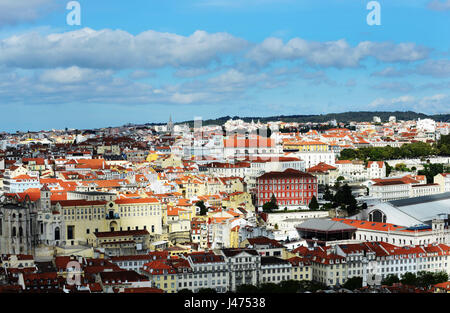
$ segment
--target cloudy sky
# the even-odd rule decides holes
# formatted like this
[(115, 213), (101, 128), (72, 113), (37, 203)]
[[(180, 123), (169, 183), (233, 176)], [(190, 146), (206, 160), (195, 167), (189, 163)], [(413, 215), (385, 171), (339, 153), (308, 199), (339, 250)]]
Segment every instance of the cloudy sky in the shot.
[(127, 123), (166, 122), (171, 115), (176, 122), (197, 118), (213, 118), (226, 115), (257, 116), (328, 113), (355, 110), (412, 110), (429, 114), (450, 112), (450, 0), (379, 0), (381, 7), (381, 26), (368, 26), (366, 18), (370, 11), (365, 7), (369, 1), (329, 0), (135, 0), (131, 1), (81, 0), (81, 26), (67, 25), (67, 0), (0, 0), (0, 90), (1, 130), (7, 131), (61, 128), (92, 128), (121, 125)]

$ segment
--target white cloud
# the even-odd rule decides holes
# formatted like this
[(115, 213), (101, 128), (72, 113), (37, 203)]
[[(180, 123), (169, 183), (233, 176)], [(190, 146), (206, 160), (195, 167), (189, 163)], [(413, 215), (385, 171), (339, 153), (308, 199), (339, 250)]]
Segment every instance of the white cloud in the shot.
[(90, 69), (85, 69), (74, 66), (67, 68), (60, 68), (48, 70), (45, 71), (40, 75), (39, 80), (44, 83), (66, 84), (83, 83), (94, 80), (109, 77), (113, 74), (113, 71), (108, 70), (104, 71), (98, 71)]
[(372, 57), (383, 62), (408, 62), (421, 60), (427, 57), (429, 53), (428, 48), (411, 43), (401, 43), (397, 44), (389, 42), (385, 42), (381, 43), (365, 41), (360, 43), (354, 47), (351, 46), (343, 39), (335, 41), (321, 42), (308, 41), (300, 38), (295, 38), (290, 40), (285, 44), (281, 39), (272, 37), (266, 39), (260, 44), (251, 49), (246, 56), (260, 65), (265, 65), (271, 62), (279, 60), (304, 60), (309, 64), (324, 67), (334, 67), (339, 68), (360, 66), (360, 62), (367, 57)]
[(234, 70), (230, 70), (204, 81), (190, 81), (185, 83), (154, 86), (147, 83), (134, 81), (127, 78), (117, 77), (118, 73), (111, 70), (85, 69), (87, 68), (72, 67), (33, 71), (0, 72), (0, 104), (6, 104), (10, 105), (19, 104), (37, 105), (48, 104), (62, 105), (74, 103), (137, 105), (164, 104), (168, 105), (179, 104), (213, 104), (241, 97), (253, 88), (259, 88), (262, 84), (272, 81), (264, 74), (252, 75), (244, 74)]
[(428, 60), (422, 64), (416, 67), (415, 72), (418, 74), (423, 75), (427, 75), (438, 78), (449, 77), (450, 77), (450, 60), (446, 60), (442, 59), (443, 60)]
[(413, 91), (414, 87), (413, 85), (407, 82), (384, 82), (373, 86), (373, 88), (378, 89), (386, 90), (394, 92), (403, 92), (401, 93)]
[(236, 56), (246, 52), (247, 59), (261, 66), (280, 60), (303, 60), (311, 66), (345, 68), (353, 68), (361, 66), (362, 60), (372, 57), (382, 62), (410, 62), (425, 59), (428, 55), (430, 49), (411, 43), (370, 42), (366, 40), (353, 47), (345, 40), (322, 42), (309, 41), (299, 38), (294, 38), (285, 43), (279, 38), (270, 37), (249, 49), (250, 45), (246, 40), (224, 33), (209, 33), (199, 30), (187, 37), (172, 33), (165, 33), (149, 30), (136, 35), (120, 30), (103, 29), (98, 31), (88, 28), (74, 31), (44, 35), (35, 32), (12, 36), (0, 41), (0, 64), (7, 66), (27, 69), (77, 66), (81, 68), (112, 69), (154, 69), (168, 66), (177, 68), (176, 77), (193, 77), (205, 74), (209, 65), (223, 62), (229, 55)]
[(371, 76), (390, 77), (401, 77), (406, 75), (405, 71), (403, 71), (396, 69), (393, 67), (387, 67), (383, 69), (383, 70), (372, 73)]
[(445, 11), (450, 10), (450, 0), (433, 0), (428, 3), (427, 7), (432, 10), (439, 11)]
[(62, 7), (62, 4), (57, 4), (57, 0), (0, 0), (0, 27), (7, 25), (14, 25), (25, 22), (31, 22), (37, 20), (38, 18), (59, 6)]
[(391, 109), (395, 105), (411, 103), (415, 101), (416, 100), (413, 96), (407, 95), (403, 96), (389, 99), (383, 98), (378, 98), (371, 102), (369, 105), (370, 108), (376, 108), (381, 109), (379, 108), (387, 109)]
[(430, 59), (418, 64), (411, 68), (402, 69), (400, 70), (393, 67), (388, 67), (380, 71), (372, 73), (371, 76), (392, 77), (402, 77), (408, 75), (414, 74), (418, 75), (429, 76), (436, 78), (441, 78), (450, 77), (450, 60), (442, 59), (436, 60), (432, 60)]
[(158, 32), (152, 30), (146, 31), (135, 36), (122, 30), (111, 30), (107, 29), (98, 31), (86, 28), (80, 30), (44, 36), (37, 33), (29, 33), (11, 37), (0, 41), (0, 63), (11, 67), (26, 68), (47, 68), (77, 66), (85, 68), (115, 69), (136, 68), (157, 68), (167, 66), (205, 66), (214, 61), (220, 61), (220, 55), (237, 52), (246, 46), (246, 41), (235, 37), (227, 33), (216, 33), (210, 34), (204, 31), (197, 31), (187, 37), (175, 34)]
[(209, 70), (205, 68), (191, 68), (187, 69), (181, 69), (177, 70), (174, 74), (175, 77), (182, 78), (190, 78), (204, 75), (210, 73), (210, 70)]
[(372, 109), (383, 110), (412, 110), (417, 112), (421, 112), (430, 114), (449, 113), (450, 111), (450, 97), (445, 94), (436, 94), (431, 96), (426, 96), (419, 98), (410, 95), (406, 95), (399, 97), (389, 99), (383, 98), (378, 98), (371, 102), (368, 107)]

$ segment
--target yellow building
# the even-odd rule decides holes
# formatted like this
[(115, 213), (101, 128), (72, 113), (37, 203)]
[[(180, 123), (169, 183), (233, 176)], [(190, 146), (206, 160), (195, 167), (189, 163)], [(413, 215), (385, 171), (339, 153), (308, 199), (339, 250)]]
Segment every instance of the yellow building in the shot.
[(174, 167), (174, 168), (183, 166), (183, 163), (180, 157), (177, 157), (173, 155), (170, 155), (161, 161), (161, 167), (163, 168)]
[(134, 249), (137, 245), (141, 245), (141, 249), (145, 249), (149, 247), (150, 239), (150, 233), (146, 230), (132, 230), (128, 231), (99, 232), (94, 233), (92, 237), (88, 240), (91, 245), (96, 248), (98, 247), (102, 248), (117, 249), (122, 249), (126, 252), (126, 249)]
[[(67, 245), (77, 245), (81, 243), (87, 243), (89, 239), (93, 239), (92, 235), (97, 232), (117, 231), (146, 230), (155, 238), (162, 234), (162, 210), (160, 202), (156, 199), (152, 198), (141, 198), (137, 199), (117, 199), (113, 201), (102, 201), (70, 200), (58, 201), (54, 203), (54, 209), (62, 214), (62, 237), (54, 240), (65, 240)], [(59, 233), (54, 236), (60, 236)]]
[(165, 293), (176, 293), (177, 289), (177, 274), (176, 270), (167, 263), (167, 260), (155, 260), (155, 261), (145, 264), (141, 272), (149, 278), (152, 282), (155, 287), (164, 290)]
[(102, 155), (106, 154), (111, 155), (119, 155), (121, 154), (121, 150), (119, 145), (102, 145), (104, 146), (99, 146), (95, 149), (97, 149), (97, 154)]
[(239, 231), (240, 227), (238, 226), (234, 226), (230, 231), (230, 247), (228, 248), (239, 248)]
[(283, 143), (283, 149), (286, 150), (297, 150), (300, 152), (320, 152), (329, 151), (329, 147), (328, 144), (318, 141), (287, 141)]
[(439, 185), (440, 187), (440, 192), (442, 193), (450, 191), (450, 173), (441, 173), (434, 176), (434, 183)]
[(222, 201), (222, 206), (228, 208), (236, 208), (241, 207), (248, 211), (255, 211), (255, 207), (252, 203), (251, 195), (249, 193), (245, 192), (235, 192), (228, 195), (230, 196)]
[(286, 260), (291, 263), (292, 267), (291, 272), (291, 280), (301, 281), (304, 280), (312, 280), (312, 267), (309, 261), (299, 257), (293, 257)]
[(192, 247), (190, 246), (185, 246), (178, 244), (167, 248), (163, 251), (167, 251), (170, 257), (170, 258), (182, 256), (181, 255), (192, 253)]

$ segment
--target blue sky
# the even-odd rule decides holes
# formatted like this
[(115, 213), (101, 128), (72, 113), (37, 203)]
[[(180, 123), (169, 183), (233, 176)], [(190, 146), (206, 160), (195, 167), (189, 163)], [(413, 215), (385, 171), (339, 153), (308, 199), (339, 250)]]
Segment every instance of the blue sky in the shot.
[(128, 123), (166, 122), (171, 114), (175, 121), (190, 120), (199, 115), (205, 119), (227, 115), (258, 116), (343, 112), (353, 110), (411, 110), (430, 114), (450, 112), (450, 0), (414, 0), (378, 1), (381, 7), (381, 25), (369, 26), (366, 21), (368, 1), (358, 0), (201, 0), (131, 1), (79, 0), (81, 8), (81, 26), (69, 26), (66, 21), (68, 0), (0, 0), (0, 88), (1, 130), (8, 131), (117, 126)]

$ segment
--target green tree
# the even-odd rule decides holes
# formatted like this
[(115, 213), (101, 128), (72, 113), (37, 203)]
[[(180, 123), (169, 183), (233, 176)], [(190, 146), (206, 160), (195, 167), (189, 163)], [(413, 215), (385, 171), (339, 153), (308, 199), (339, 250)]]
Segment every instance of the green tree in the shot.
[(281, 290), (277, 284), (273, 283), (264, 283), (260, 285), (259, 289), (261, 293), (280, 293)]
[(324, 197), (323, 195), (324, 200), (328, 201), (332, 201), (333, 200), (333, 196), (328, 185), (325, 186)]
[(343, 288), (351, 290), (354, 290), (362, 288), (363, 277), (352, 277), (352, 278), (346, 279), (348, 280), (344, 283)]
[(417, 287), (428, 288), (434, 284), (434, 277), (433, 273), (425, 271), (421, 271), (417, 273), (417, 281), (416, 285)]
[(300, 283), (299, 281), (291, 280), (286, 280), (288, 281), (283, 281), (279, 284), (279, 288), (285, 293), (295, 293), (299, 291), (300, 287)]
[(407, 273), (403, 274), (400, 280), (400, 281), (402, 284), (407, 285), (416, 286), (417, 284), (417, 278), (416, 274), (409, 272), (405, 272)]
[(355, 198), (352, 194), (351, 188), (347, 183), (343, 186), (337, 191), (334, 197), (334, 202), (335, 202), (341, 205), (356, 205), (357, 202)]
[(441, 155), (446, 156), (450, 155), (450, 134), (445, 136), (442, 136), (434, 146), (423, 142), (416, 142), (402, 145), (401, 147), (393, 147), (389, 146), (383, 147), (373, 147), (354, 149), (345, 149), (341, 151), (339, 159), (342, 160), (353, 160), (357, 159), (365, 161), (371, 160), (376, 161), (391, 159), (410, 158), (424, 158), (435, 155)]
[(236, 287), (236, 293), (257, 293), (259, 292), (259, 288), (253, 285), (247, 284), (243, 284), (245, 285), (240, 285)]
[(302, 292), (308, 291), (313, 293), (319, 290), (326, 290), (327, 288), (327, 286), (323, 283), (315, 281), (301, 280), (299, 283), (300, 286), (299, 291)]
[(395, 165), (395, 169), (396, 171), (400, 171), (404, 172), (409, 171), (409, 170), (406, 165), (407, 164), (402, 163), (398, 163)]
[(445, 271), (442, 271), (434, 273), (434, 280), (435, 278), (434, 284), (436, 284), (446, 282), (449, 280), (449, 276)]
[(392, 286), (395, 283), (399, 283), (400, 281), (400, 280), (397, 275), (392, 274), (388, 274), (382, 281), (382, 285)]
[(434, 182), (434, 178), (437, 174), (444, 173), (447, 169), (448, 168), (443, 165), (445, 164), (436, 164), (429, 163), (422, 165), (424, 166), (424, 170), (419, 170), (418, 173), (420, 175), (425, 175), (427, 179), (427, 183), (432, 183)]
[(443, 282), (448, 281), (448, 274), (444, 272), (438, 272), (436, 273), (424, 271), (421, 271), (417, 273), (417, 281), (416, 286), (428, 289), (429, 288), (435, 284)]
[(393, 168), (386, 162), (384, 162), (386, 167), (386, 176), (389, 177), (390, 173), (391, 173)]
[(312, 210), (318, 210), (319, 208), (319, 204), (315, 196), (313, 196), (309, 204), (309, 209)]
[(264, 204), (263, 207), (263, 212), (270, 213), (270, 212), (278, 210), (279, 208), (277, 204), (277, 201), (274, 194), (272, 194), (271, 201)]

